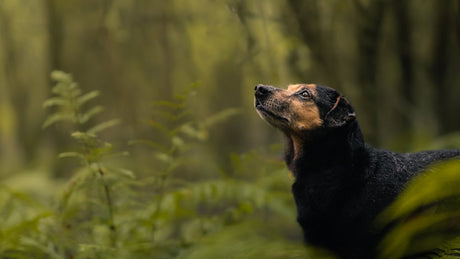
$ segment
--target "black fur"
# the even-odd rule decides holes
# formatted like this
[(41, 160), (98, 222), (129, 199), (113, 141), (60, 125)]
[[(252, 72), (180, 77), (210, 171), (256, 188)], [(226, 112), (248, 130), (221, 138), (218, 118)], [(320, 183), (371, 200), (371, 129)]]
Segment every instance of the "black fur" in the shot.
[[(292, 138), (287, 134), (286, 163), (296, 178), (292, 188), (298, 211), (298, 221), (302, 228), (306, 242), (310, 244), (327, 248), (343, 258), (375, 258), (375, 248), (381, 236), (373, 227), (374, 220), (379, 213), (394, 200), (412, 177), (434, 161), (446, 159), (460, 156), (460, 150), (444, 150), (402, 154), (385, 150), (373, 148), (365, 144), (360, 128), (351, 105), (332, 88), (316, 86), (316, 94), (314, 101), (324, 122), (323, 126), (319, 128), (302, 132), (302, 149), (299, 157), (294, 158)], [(338, 99), (338, 106), (334, 106)]]

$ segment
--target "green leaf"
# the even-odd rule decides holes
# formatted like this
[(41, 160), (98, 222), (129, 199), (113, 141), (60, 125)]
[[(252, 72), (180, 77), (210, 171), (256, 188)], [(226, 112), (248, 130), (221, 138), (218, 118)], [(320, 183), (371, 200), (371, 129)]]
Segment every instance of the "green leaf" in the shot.
[(69, 92), (68, 92), (70, 99), (71, 97), (73, 101), (74, 100), (79, 96), (80, 96), (82, 92), (81, 90), (78, 86), (78, 84), (74, 82), (69, 82), (71, 83), (68, 83)]
[(90, 92), (85, 94), (79, 97), (78, 97), (76, 102), (78, 106), (80, 106), (89, 101), (95, 98), (100, 95), (100, 92), (98, 91), (92, 91)]
[(91, 135), (85, 132), (77, 131), (72, 133), (71, 132), (71, 137), (75, 138), (76, 139), (85, 139), (97, 137), (95, 135)]
[(56, 81), (64, 81), (68, 82), (72, 81), (72, 76), (69, 74), (62, 71), (56, 70), (54, 71), (52, 71), (51, 76), (52, 79)]
[(97, 156), (105, 155), (110, 153), (113, 149), (113, 145), (111, 143), (105, 142), (104, 145), (92, 149), (92, 153)]
[(169, 155), (165, 153), (159, 153), (161, 152), (157, 153), (156, 152), (155, 157), (159, 160), (167, 163), (171, 163), (174, 159)]
[(131, 179), (135, 179), (135, 174), (130, 170), (129, 170), (122, 168), (110, 168), (109, 170), (117, 173), (121, 175), (122, 176), (127, 177)]
[(190, 137), (197, 138), (198, 138), (199, 134), (199, 131), (192, 126), (191, 123), (185, 123), (180, 127), (180, 131)]
[(90, 109), (85, 113), (79, 116), (79, 120), (77, 121), (81, 124), (83, 124), (85, 123), (90, 119), (96, 115), (103, 111), (103, 107), (101, 106), (96, 106)]
[(75, 117), (74, 114), (70, 113), (56, 113), (58, 114), (53, 114), (49, 116), (48, 117), (45, 121), (42, 126), (42, 128), (45, 128), (59, 121), (66, 121), (64, 120), (71, 121), (75, 121)]
[(179, 131), (185, 134), (190, 137), (194, 138), (201, 141), (207, 140), (207, 139), (209, 135), (208, 131), (203, 127), (198, 128), (194, 128), (191, 124), (192, 123), (185, 123), (178, 128)]
[(58, 155), (58, 156), (60, 159), (65, 158), (77, 158), (82, 159), (84, 160), (85, 158), (83, 154), (76, 152), (63, 152)]
[(171, 142), (172, 140), (173, 147), (178, 148), (179, 148), (183, 147), (185, 143), (184, 142), (180, 137), (174, 136), (173, 138), (172, 136)]
[(76, 131), (78, 132), (75, 132), (71, 133), (71, 137), (75, 139), (84, 142), (82, 143), (92, 144), (95, 139), (97, 138), (96, 135), (84, 132)]
[(44, 107), (61, 106), (69, 105), (69, 103), (67, 99), (60, 97), (52, 97), (48, 99), (43, 103), (43, 107)]
[(114, 119), (109, 121), (103, 122), (91, 128), (87, 131), (87, 133), (92, 134), (96, 134), (101, 131), (102, 131), (111, 127), (113, 127), (119, 124), (120, 124), (121, 120), (117, 119)]

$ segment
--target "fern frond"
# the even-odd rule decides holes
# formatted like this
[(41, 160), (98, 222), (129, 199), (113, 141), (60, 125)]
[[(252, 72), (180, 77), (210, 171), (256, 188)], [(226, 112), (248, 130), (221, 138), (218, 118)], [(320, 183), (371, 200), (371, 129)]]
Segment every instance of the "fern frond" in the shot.
[(77, 158), (83, 160), (85, 160), (85, 158), (81, 153), (75, 152), (62, 152), (61, 154), (60, 152), (58, 156), (60, 159), (65, 158)]
[(87, 102), (95, 98), (100, 95), (100, 92), (98, 91), (92, 91), (90, 92), (78, 97), (76, 101), (77, 105), (80, 106), (81, 106)]
[(53, 114), (47, 117), (47, 118), (43, 124), (42, 127), (43, 129), (55, 123), (62, 121), (66, 121), (75, 122), (76, 120), (74, 114), (70, 113), (60, 113), (56, 114)]
[(114, 119), (109, 121), (103, 122), (87, 130), (87, 133), (90, 134), (94, 134), (94, 135), (104, 130), (115, 126), (120, 124), (121, 122), (122, 121), (118, 119)]
[(98, 114), (102, 112), (105, 109), (101, 106), (97, 106), (93, 107), (86, 112), (81, 114), (79, 114), (78, 119), (79, 117), (78, 121), (80, 124), (84, 124), (85, 123), (93, 117)]
[(45, 108), (55, 106), (63, 106), (68, 105), (68, 101), (64, 98), (60, 97), (52, 97), (48, 99), (43, 103), (43, 107)]
[(54, 70), (56, 71), (52, 71), (51, 76), (52, 79), (59, 82), (71, 82), (73, 81), (72, 76), (68, 73), (66, 73), (62, 71)]

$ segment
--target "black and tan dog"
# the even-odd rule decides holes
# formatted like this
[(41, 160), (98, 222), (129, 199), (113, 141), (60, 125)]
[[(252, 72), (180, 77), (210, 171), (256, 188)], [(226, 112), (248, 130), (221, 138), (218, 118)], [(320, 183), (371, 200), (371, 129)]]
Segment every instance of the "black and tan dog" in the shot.
[(372, 226), (376, 216), (393, 201), (412, 177), (434, 161), (460, 156), (460, 150), (444, 150), (402, 154), (373, 148), (365, 144), (354, 110), (347, 100), (332, 88), (311, 84), (298, 84), (289, 86), (287, 90), (258, 84), (255, 88), (255, 107), (262, 118), (283, 132), (287, 138), (287, 145), (285, 159), (288, 167), (295, 177), (295, 182), (291, 188), (297, 205), (298, 221), (303, 229), (305, 240), (310, 244), (327, 248), (343, 258), (371, 258), (375, 256), (374, 249), (380, 238), (379, 234), (373, 231)]

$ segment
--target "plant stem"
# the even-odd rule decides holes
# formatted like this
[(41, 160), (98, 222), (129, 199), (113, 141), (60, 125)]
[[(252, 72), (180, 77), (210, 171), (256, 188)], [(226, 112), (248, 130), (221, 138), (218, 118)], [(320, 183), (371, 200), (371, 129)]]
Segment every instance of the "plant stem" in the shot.
[(111, 242), (113, 247), (116, 243), (116, 228), (114, 224), (114, 219), (113, 206), (109, 187), (105, 181), (104, 176), (104, 172), (98, 163), (98, 171), (101, 177), (107, 204), (109, 215), (109, 224), (108, 224), (112, 234)]
[(152, 224), (152, 242), (154, 243), (156, 242), (155, 238), (156, 226), (157, 217), (158, 219), (161, 210), (162, 202), (164, 197), (164, 193), (166, 184), (167, 174), (165, 173), (160, 177), (160, 181), (158, 185), (158, 194), (159, 192), (158, 198), (158, 202), (156, 205), (155, 210), (151, 217), (153, 223)]

